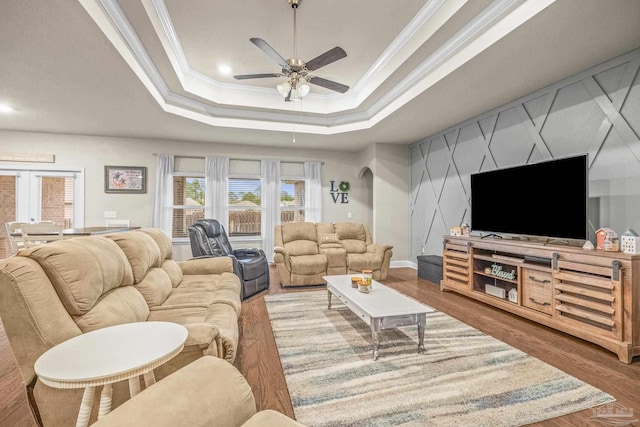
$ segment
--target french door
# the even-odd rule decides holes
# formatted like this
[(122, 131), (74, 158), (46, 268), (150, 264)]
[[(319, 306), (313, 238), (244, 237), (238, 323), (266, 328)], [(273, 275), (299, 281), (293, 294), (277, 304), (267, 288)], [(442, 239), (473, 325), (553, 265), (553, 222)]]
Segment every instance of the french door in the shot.
[(10, 255), (9, 245), (4, 224), (11, 221), (28, 222), (51, 221), (66, 228), (80, 227), (84, 226), (84, 173), (80, 170), (59, 170), (0, 169), (0, 221), (3, 225), (0, 230), (0, 259)]

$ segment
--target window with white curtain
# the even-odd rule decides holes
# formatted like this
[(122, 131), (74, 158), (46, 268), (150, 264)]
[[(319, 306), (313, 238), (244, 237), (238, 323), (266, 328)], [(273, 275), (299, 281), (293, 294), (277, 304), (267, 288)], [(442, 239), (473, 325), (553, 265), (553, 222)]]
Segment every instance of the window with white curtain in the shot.
[(304, 222), (306, 217), (305, 212), (305, 180), (303, 163), (281, 162), (280, 200), (280, 220), (281, 224), (296, 222)]
[(188, 237), (188, 227), (193, 224), (196, 220), (204, 218), (206, 200), (205, 199), (206, 180), (203, 174), (187, 173), (175, 172), (173, 176), (173, 194), (172, 237), (177, 238), (181, 238)]
[[(265, 239), (263, 227), (265, 211), (271, 207), (279, 208), (280, 212), (279, 218), (281, 223), (308, 221), (320, 221), (314, 218), (315, 205), (310, 203), (309, 180), (305, 171), (305, 162), (280, 162), (279, 200), (263, 200), (263, 180), (260, 160), (228, 159), (228, 185), (226, 227), (228, 236), (232, 238)], [(188, 239), (188, 227), (199, 219), (205, 218), (213, 200), (207, 200), (207, 178), (204, 158), (183, 157), (175, 156), (172, 177), (171, 201), (172, 215), (172, 237), (178, 239)], [(320, 194), (314, 197), (320, 199)], [(315, 204), (319, 206), (320, 200)]]
[(229, 164), (228, 197), (228, 227), (227, 232), (230, 237), (260, 237), (261, 233), (263, 209), (262, 190), (262, 181), (260, 171), (260, 160), (252, 160), (230, 159)]

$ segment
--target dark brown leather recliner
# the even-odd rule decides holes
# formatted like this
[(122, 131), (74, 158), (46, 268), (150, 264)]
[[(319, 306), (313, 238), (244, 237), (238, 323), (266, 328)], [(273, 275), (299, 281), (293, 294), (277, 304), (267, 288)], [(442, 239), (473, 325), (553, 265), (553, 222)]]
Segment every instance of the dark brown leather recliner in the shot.
[(217, 219), (200, 219), (188, 228), (193, 257), (214, 256), (229, 256), (233, 258), (234, 272), (241, 279), (242, 287), (241, 299), (245, 299), (263, 290), (268, 289), (270, 284), (268, 260), (262, 250), (253, 248), (232, 249), (223, 225)]

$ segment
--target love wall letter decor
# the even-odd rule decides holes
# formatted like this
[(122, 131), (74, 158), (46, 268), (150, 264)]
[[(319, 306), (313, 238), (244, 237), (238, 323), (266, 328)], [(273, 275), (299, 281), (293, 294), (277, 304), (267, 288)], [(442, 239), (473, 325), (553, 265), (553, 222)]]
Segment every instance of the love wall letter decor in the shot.
[(348, 192), (350, 188), (349, 182), (343, 181), (339, 182), (337, 190), (335, 187), (335, 181), (331, 180), (330, 183), (331, 184), (330, 193), (334, 203), (337, 203), (339, 199), (341, 204), (348, 204)]

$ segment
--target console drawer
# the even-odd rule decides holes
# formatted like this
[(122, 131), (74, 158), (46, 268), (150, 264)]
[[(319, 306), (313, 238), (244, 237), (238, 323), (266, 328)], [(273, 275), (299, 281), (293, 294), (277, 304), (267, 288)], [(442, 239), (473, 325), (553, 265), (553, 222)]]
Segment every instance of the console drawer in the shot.
[(552, 277), (550, 272), (543, 271), (527, 268), (523, 268), (521, 273), (522, 277), (522, 305), (529, 308), (551, 315), (553, 314), (552, 299), (553, 294), (552, 289)]

